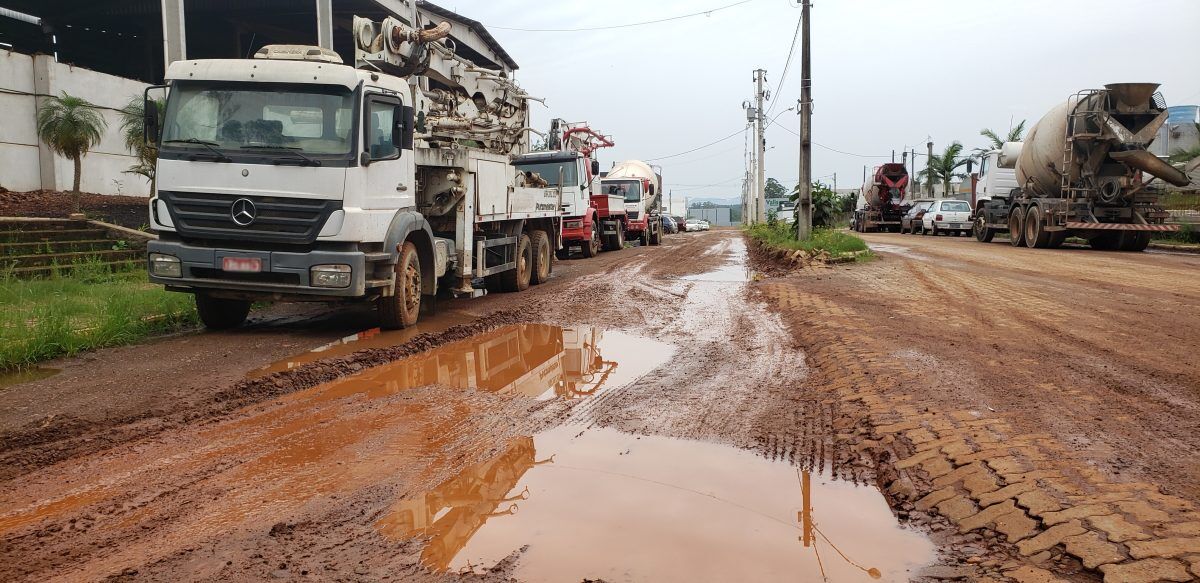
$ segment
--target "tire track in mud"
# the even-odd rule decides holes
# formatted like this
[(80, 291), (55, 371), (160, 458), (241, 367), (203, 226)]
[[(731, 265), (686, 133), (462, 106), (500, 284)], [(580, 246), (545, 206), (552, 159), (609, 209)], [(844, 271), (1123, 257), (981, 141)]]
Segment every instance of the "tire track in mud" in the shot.
[[(1188, 572), (1188, 555), (1200, 546), (1200, 518), (1195, 501), (1162, 493), (1154, 476), (1143, 482), (1114, 480), (1110, 473), (1096, 470), (1095, 461), (1111, 454), (1107, 443), (1095, 448), (1086, 441), (1059, 442), (1053, 435), (1019, 429), (1011, 411), (992, 413), (983, 408), (954, 408), (937, 390), (944, 380), (918, 373), (886, 345), (892, 328), (903, 324), (850, 306), (877, 305), (863, 300), (887, 292), (900, 299), (914, 293), (962, 294), (966, 285), (985, 297), (1008, 298), (1020, 295), (1010, 289), (995, 292), (962, 274), (934, 268), (927, 278), (915, 277), (898, 286), (878, 285), (880, 280), (896, 276), (869, 267), (838, 271), (844, 282), (807, 291), (812, 278), (798, 277), (756, 284), (757, 291), (787, 316), (795, 338), (809, 355), (814, 381), (833, 389), (847, 409), (860, 416), (856, 434), (839, 433), (848, 446), (879, 462), (879, 485), (887, 491), (898, 513), (970, 543), (972, 536), (999, 548), (990, 560), (964, 565), (973, 577), (1011, 577), (1018, 580), (1093, 579), (1109, 574), (1110, 579), (1125, 580), (1140, 569), (1143, 577), (1188, 580), (1200, 574)], [(975, 320), (966, 302), (941, 302), (935, 297), (905, 304), (905, 313), (915, 312), (915, 319), (935, 314), (924, 306), (936, 305), (953, 319)], [(1040, 318), (1028, 317), (1007, 333), (1022, 334), (1031, 339), (1052, 334), (1061, 339), (1061, 329)], [(1066, 392), (1064, 399), (1093, 398), (1082, 390), (1049, 388)], [(918, 337), (918, 344), (933, 345), (933, 337)], [(866, 292), (858, 288), (864, 279), (873, 283)], [(976, 342), (967, 339), (965, 351)], [(910, 266), (910, 274), (923, 268)]]

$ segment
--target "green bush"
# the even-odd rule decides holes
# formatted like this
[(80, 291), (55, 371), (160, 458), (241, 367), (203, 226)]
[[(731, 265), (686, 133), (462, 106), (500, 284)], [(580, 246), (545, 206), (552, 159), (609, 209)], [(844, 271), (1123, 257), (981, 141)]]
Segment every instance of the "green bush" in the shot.
[(769, 246), (793, 250), (803, 250), (810, 253), (827, 252), (832, 258), (852, 253), (867, 251), (867, 245), (863, 240), (847, 232), (824, 228), (816, 228), (809, 239), (802, 241), (797, 240), (794, 227), (780, 223), (772, 224), (763, 223), (754, 225), (745, 230), (749, 236)]

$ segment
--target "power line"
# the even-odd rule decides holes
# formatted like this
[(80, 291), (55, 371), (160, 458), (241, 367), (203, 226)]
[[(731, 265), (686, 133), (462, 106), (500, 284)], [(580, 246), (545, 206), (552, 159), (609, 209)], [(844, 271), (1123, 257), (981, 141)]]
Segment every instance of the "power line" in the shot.
[(737, 2), (710, 9), (697, 12), (653, 20), (615, 25), (562, 29), (536, 29), (485, 25), (489, 28), (495, 29), (528, 32), (575, 32), (605, 30), (641, 26), (666, 22), (704, 15), (710, 15), (715, 12), (751, 2), (752, 0), (742, 0)]
[[(774, 92), (773, 97), (777, 98), (787, 76), (790, 66), (791, 61), (795, 51), (795, 47), (801, 28), (802, 20), (798, 19), (796, 27), (782, 74)], [(779, 100), (774, 100), (766, 113), (769, 115)]]
[[(812, 144), (827, 150), (846, 155), (865, 158), (890, 158), (892, 155), (869, 155), (843, 151), (813, 141)], [(785, 126), (781, 125), (780, 127), (797, 137), (800, 137), (798, 133)]]
[(729, 135), (709, 143), (683, 152), (659, 157), (645, 158), (644, 161), (654, 161), (677, 157), (703, 149), (717, 144), (732, 138), (744, 132), (744, 129), (740, 129)]

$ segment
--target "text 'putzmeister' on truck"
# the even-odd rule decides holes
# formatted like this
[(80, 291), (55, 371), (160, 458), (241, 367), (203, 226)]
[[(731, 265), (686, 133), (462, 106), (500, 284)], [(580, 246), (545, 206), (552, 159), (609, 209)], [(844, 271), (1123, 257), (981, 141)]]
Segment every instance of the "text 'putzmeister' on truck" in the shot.
[[(415, 324), (424, 298), (443, 291), (457, 295), (481, 295), (484, 291), (518, 291), (549, 278), (552, 254), (560, 248), (562, 187), (533, 186), (519, 179), (511, 160), (529, 150), (529, 96), (511, 79), (516, 65), (478, 24), (460, 17), (456, 24), (435, 21), (432, 4), (422, 3), (404, 17), (375, 22), (354, 18), (355, 66), (345, 65), (335, 52), (307, 46), (267, 46), (247, 60), (201, 60), (173, 62), (168, 69), (164, 121), (148, 114), (146, 136), (160, 136), (156, 195), (150, 202), (151, 226), (160, 237), (147, 248), (151, 280), (173, 290), (194, 294), (201, 319), (211, 328), (229, 328), (243, 323), (253, 300), (375, 300), (381, 325), (390, 329)], [(465, 46), (466, 39), (482, 39), (485, 46)], [(147, 99), (149, 113), (159, 109)]]

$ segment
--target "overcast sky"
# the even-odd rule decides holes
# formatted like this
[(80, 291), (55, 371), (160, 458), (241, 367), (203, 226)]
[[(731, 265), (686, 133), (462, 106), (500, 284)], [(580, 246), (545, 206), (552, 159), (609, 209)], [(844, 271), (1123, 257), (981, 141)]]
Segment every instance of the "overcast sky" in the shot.
[[(882, 0), (816, 1), (812, 10), (814, 141), (827, 147), (867, 157), (837, 153), (814, 145), (813, 175), (829, 183), (836, 171), (839, 187), (858, 187), (865, 166), (887, 161), (893, 149), (924, 148), (928, 136), (937, 152), (954, 139), (970, 148), (985, 143), (978, 130), (987, 127), (1001, 131), (1027, 117), (1031, 126), (1045, 111), (1078, 90), (1113, 82), (1158, 81), (1169, 105), (1200, 103), (1200, 60), (1200, 0), (916, 0), (905, 2)], [(543, 130), (551, 117), (590, 122), (595, 129), (612, 134), (618, 146), (598, 151), (604, 168), (614, 160), (655, 158), (689, 150), (738, 131), (746, 124), (742, 102), (753, 97), (753, 69), (766, 68), (775, 114), (795, 105), (800, 89), (799, 43), (783, 87), (776, 91), (801, 10), (794, 0), (755, 0), (702, 16), (643, 26), (584, 32), (522, 32), (500, 27), (549, 29), (607, 26), (665, 18), (732, 4), (735, 0), (608, 0), (600, 2), (510, 0), (434, 1), (483, 22), (520, 65), (517, 78), (530, 93), (547, 98), (548, 109), (534, 104), (534, 125)], [(687, 155), (662, 160), (665, 186), (690, 197), (738, 197), (744, 165), (742, 135)], [(799, 118), (786, 111), (767, 132), (766, 174), (793, 186), (798, 176), (798, 140)]]

